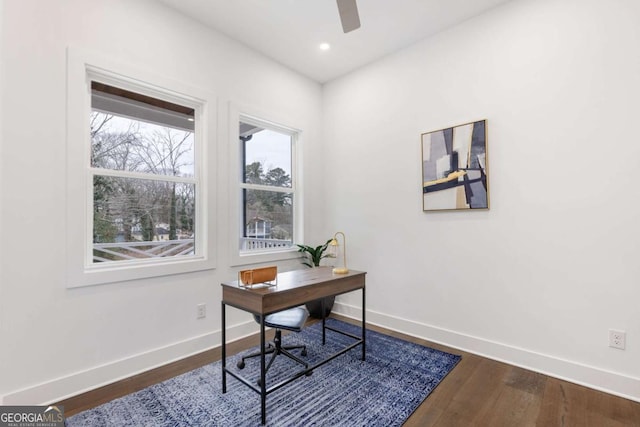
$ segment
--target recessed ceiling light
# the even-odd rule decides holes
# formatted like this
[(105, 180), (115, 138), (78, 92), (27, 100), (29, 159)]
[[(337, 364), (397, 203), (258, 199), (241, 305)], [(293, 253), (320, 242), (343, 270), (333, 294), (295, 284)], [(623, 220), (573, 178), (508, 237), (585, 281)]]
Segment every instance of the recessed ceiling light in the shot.
[(330, 45), (329, 43), (321, 43), (319, 46), (320, 49), (324, 51), (329, 50), (331, 46)]

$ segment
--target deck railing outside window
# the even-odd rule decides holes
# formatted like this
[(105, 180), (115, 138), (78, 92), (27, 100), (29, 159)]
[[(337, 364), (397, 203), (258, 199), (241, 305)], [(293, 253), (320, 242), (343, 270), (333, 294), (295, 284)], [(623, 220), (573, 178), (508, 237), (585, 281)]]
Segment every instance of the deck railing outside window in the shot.
[(240, 251), (251, 251), (258, 250), (283, 248), (288, 248), (292, 246), (292, 241), (290, 240), (273, 239), (253, 238), (246, 238), (244, 237), (240, 239)]
[(194, 254), (194, 239), (184, 239), (180, 240), (174, 240), (138, 242), (98, 243), (93, 243), (93, 258), (94, 262), (104, 262), (130, 260), (167, 257)]

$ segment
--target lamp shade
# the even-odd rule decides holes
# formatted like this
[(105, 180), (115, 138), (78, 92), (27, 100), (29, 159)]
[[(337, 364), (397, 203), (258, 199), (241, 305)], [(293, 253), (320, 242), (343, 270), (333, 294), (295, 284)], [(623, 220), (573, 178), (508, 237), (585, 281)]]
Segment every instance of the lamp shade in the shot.
[[(329, 245), (331, 251), (335, 251), (336, 263), (335, 267), (333, 269), (333, 274), (347, 274), (349, 271), (347, 267), (346, 256), (346, 238), (344, 232), (336, 232), (334, 236)], [(342, 236), (342, 242), (343, 242), (341, 250), (342, 254), (342, 260), (339, 256), (340, 248), (339, 240), (339, 236)]]

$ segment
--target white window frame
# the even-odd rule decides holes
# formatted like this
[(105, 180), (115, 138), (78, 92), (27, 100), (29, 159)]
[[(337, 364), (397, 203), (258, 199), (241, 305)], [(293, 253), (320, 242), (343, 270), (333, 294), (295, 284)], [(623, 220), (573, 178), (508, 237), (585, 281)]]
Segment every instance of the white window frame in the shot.
[[(301, 160), (301, 142), (303, 138), (303, 133), (299, 127), (281, 124), (286, 121), (273, 117), (273, 115), (254, 111), (250, 108), (231, 104), (229, 110), (230, 163), (231, 179), (231, 191), (230, 222), (232, 226), (230, 234), (231, 262), (232, 266), (236, 266), (298, 259), (300, 255), (295, 244), (303, 241), (303, 201), (302, 182), (300, 170)], [(240, 251), (240, 239), (244, 233), (243, 208), (242, 189), (248, 187), (243, 182), (243, 169), (241, 163), (242, 146), (239, 141), (239, 125), (240, 121), (256, 125), (292, 136), (291, 159), (291, 194), (293, 194), (293, 233), (294, 239), (292, 247), (283, 249), (273, 249), (261, 251)], [(266, 187), (261, 189), (272, 191), (274, 188)], [(260, 186), (250, 186), (255, 189)]]
[[(67, 222), (65, 231), (67, 254), (67, 287), (71, 288), (206, 270), (215, 268), (215, 214), (216, 210), (215, 173), (210, 173), (211, 168), (215, 169), (216, 99), (211, 93), (199, 88), (195, 88), (136, 67), (83, 49), (67, 48)], [(89, 120), (91, 109), (91, 81), (96, 81), (195, 109), (195, 131), (194, 146), (195, 152), (194, 177), (196, 184), (195, 255), (108, 263), (94, 263), (92, 255), (93, 217), (93, 174), (90, 162), (91, 144)]]

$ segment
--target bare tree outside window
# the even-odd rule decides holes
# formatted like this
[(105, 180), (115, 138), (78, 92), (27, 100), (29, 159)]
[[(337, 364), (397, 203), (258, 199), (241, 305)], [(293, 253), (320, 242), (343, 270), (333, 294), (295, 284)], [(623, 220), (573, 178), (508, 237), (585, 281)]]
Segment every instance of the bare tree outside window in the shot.
[[(157, 121), (159, 106), (143, 104), (137, 100), (100, 92), (95, 99), (90, 118), (91, 148), (91, 169), (93, 176), (93, 262), (121, 261), (194, 254), (195, 198), (196, 192), (194, 176), (195, 155), (193, 125), (187, 126), (194, 120), (187, 117), (185, 127), (176, 126), (174, 121), (170, 125)], [(165, 115), (176, 113), (161, 111)]]

